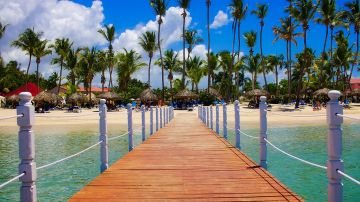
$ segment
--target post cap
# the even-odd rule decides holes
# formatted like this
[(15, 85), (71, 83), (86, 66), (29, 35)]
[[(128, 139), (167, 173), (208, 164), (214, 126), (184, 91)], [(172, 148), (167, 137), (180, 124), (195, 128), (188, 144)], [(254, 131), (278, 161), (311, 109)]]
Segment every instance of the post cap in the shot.
[(105, 104), (106, 102), (106, 100), (104, 99), (100, 99), (100, 104)]
[(20, 101), (26, 103), (26, 102), (30, 102), (32, 98), (32, 94), (29, 92), (21, 92), (19, 95)]
[(261, 102), (265, 102), (267, 98), (266, 96), (261, 96), (260, 99)]
[(238, 105), (239, 103), (239, 101), (237, 100), (235, 100), (234, 104)]
[(127, 104), (127, 109), (131, 109), (132, 108), (132, 104), (130, 103)]
[(330, 90), (328, 93), (329, 98), (332, 100), (336, 99), (336, 100), (341, 96), (341, 92), (337, 90)]

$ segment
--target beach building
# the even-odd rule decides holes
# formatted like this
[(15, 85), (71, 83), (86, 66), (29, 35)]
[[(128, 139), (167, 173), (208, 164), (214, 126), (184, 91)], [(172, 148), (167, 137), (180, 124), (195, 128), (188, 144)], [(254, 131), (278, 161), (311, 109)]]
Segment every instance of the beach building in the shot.
[(351, 89), (360, 89), (360, 78), (352, 78), (350, 81)]

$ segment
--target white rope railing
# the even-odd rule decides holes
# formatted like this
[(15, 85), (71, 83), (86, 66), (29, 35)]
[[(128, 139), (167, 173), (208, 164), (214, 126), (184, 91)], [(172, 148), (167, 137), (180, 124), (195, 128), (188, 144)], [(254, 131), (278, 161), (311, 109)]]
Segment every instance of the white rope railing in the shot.
[(338, 173), (349, 180), (357, 184), (358, 185), (360, 185), (360, 181), (359, 181), (345, 173), (339, 170), (337, 170)]
[(0, 189), (13, 182), (17, 180), (21, 177), (25, 175), (25, 172), (21, 173), (21, 174), (14, 177), (9, 180), (8, 181), (1, 184), (0, 185)]
[(125, 136), (129, 134), (129, 132), (127, 132), (121, 135), (109, 138), (108, 137), (109, 142), (110, 140), (114, 140)]
[(350, 119), (355, 120), (360, 120), (360, 117), (347, 116), (347, 115), (340, 114), (336, 114), (336, 116), (337, 116)]
[(244, 132), (240, 130), (238, 130), (240, 133), (250, 138), (255, 139), (259, 139), (259, 137), (252, 136), (247, 134)]
[(264, 138), (265, 141), (275, 149), (284, 154), (292, 158), (302, 162), (304, 163), (318, 168), (327, 169), (327, 168), (328, 167), (324, 166), (314, 163), (311, 162), (300, 158), (293, 155), (287, 152), (286, 152), (278, 147), (276, 146), (268, 140), (269, 139)]
[(269, 112), (273, 115), (283, 116), (292, 117), (321, 117), (326, 116), (326, 114), (322, 114), (310, 115), (297, 115), (285, 114), (274, 112), (267, 110), (264, 111)]
[(69, 156), (53, 162), (42, 166), (35, 168), (38, 170), (49, 167), (56, 164), (60, 163), (66, 160), (70, 159), (83, 153), (99, 145), (102, 141), (100, 141), (95, 144), (90, 146), (83, 150), (79, 152)]
[(85, 117), (93, 115), (98, 115), (98, 113), (88, 113), (90, 114), (85, 114), (71, 115), (59, 116), (55, 116), (49, 115), (51, 116), (41, 115), (36, 115), (35, 117), (51, 118), (62, 118), (77, 117)]
[(0, 120), (5, 120), (15, 118), (22, 117), (25, 115), (23, 114), (18, 114), (20, 115), (8, 116), (0, 117)]

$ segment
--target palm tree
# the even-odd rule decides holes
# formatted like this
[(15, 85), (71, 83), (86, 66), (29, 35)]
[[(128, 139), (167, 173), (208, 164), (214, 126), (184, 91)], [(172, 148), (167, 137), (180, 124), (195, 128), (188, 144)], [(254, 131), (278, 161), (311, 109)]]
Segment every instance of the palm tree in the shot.
[(265, 23), (264, 22), (264, 18), (266, 17), (269, 7), (268, 5), (264, 4), (257, 4), (257, 10), (253, 10), (252, 13), (253, 14), (257, 16), (260, 20), (260, 47), (261, 63), (262, 69), (265, 85), (267, 91), (269, 91), (267, 83), (267, 79), (266, 78), (264, 61), (263, 54), (263, 47), (262, 49), (263, 42), (262, 38), (263, 28)]
[(185, 26), (187, 14), (186, 10), (187, 10), (190, 4), (190, 0), (177, 0), (177, 1), (179, 5), (183, 10), (182, 14), (181, 14), (183, 18), (183, 36), (182, 34), (183, 40), (183, 68), (182, 81), (182, 85), (184, 89), (185, 87), (185, 81), (186, 69), (185, 54), (186, 46), (185, 48), (186, 40), (185, 35), (186, 33)]
[(245, 65), (246, 67), (245, 62), (245, 57), (241, 57), (235, 64), (234, 66), (235, 78), (235, 83), (237, 96), (239, 95), (240, 86), (242, 86), (241, 82), (240, 81), (241, 79), (244, 75)]
[(39, 81), (39, 65), (41, 61), (41, 58), (52, 53), (51, 48), (50, 50), (47, 46), (47, 40), (39, 40), (34, 50), (34, 57), (36, 57), (37, 71), (36, 69), (37, 85), (38, 89), (40, 92)]
[(295, 31), (298, 26), (298, 25), (293, 23), (291, 17), (287, 17), (285, 18), (280, 18), (280, 21), (281, 25), (279, 26), (274, 26), (273, 28), (273, 32), (275, 36), (274, 43), (281, 39), (286, 41), (286, 52), (287, 64), (286, 62), (288, 81), (288, 98), (290, 102), (291, 96), (291, 80), (292, 76), (291, 59), (291, 43), (293, 43), (297, 45), (296, 37), (301, 36), (301, 33), (295, 33)]
[(111, 88), (113, 87), (112, 77), (114, 56), (113, 48), (112, 44), (115, 39), (115, 26), (113, 25), (105, 25), (105, 29), (99, 29), (98, 32), (107, 40), (109, 44), (108, 49), (108, 56), (109, 74), (109, 82), (108, 87)]
[(214, 83), (214, 79), (215, 71), (219, 69), (218, 56), (218, 55), (213, 53), (212, 51), (209, 56), (208, 54), (208, 58), (207, 62), (208, 60), (207, 66), (208, 70), (209, 74), (208, 72), (208, 77), (209, 77), (211, 82), (210, 86), (212, 86)]
[(123, 54), (122, 52), (118, 53), (115, 57), (117, 62), (118, 81), (118, 85), (121, 91), (124, 92), (128, 89), (128, 84), (131, 79), (132, 74), (136, 72), (147, 65), (146, 63), (143, 63), (140, 61), (142, 56), (133, 50), (128, 51), (125, 48)]
[(87, 89), (89, 95), (90, 101), (91, 103), (92, 86), (92, 82), (97, 72), (98, 72), (101, 70), (98, 64), (98, 52), (95, 47), (90, 48), (92, 49), (86, 48), (84, 48), (82, 53), (80, 61), (83, 63), (83, 67), (85, 67), (84, 71), (83, 72), (84, 79), (88, 85), (89, 89), (88, 87)]
[(198, 36), (197, 30), (187, 30), (185, 33), (185, 40), (188, 45), (188, 55), (187, 60), (189, 60), (191, 52), (192, 52), (194, 46), (202, 42), (203, 42), (203, 40), (202, 38)]
[(240, 29), (241, 25), (241, 21), (245, 19), (248, 6), (244, 4), (243, 0), (232, 0), (232, 2), (230, 5), (230, 7), (232, 11), (232, 15), (234, 19), (232, 26), (233, 35), (232, 48), (232, 62), (229, 72), (230, 70), (230, 78), (232, 81), (232, 76), (233, 68), (235, 61), (235, 43), (236, 31), (237, 29), (238, 37), (238, 61), (240, 58), (240, 47), (241, 31)]
[(248, 62), (248, 64), (246, 68), (249, 73), (251, 73), (252, 77), (252, 90), (254, 90), (257, 82), (257, 74), (259, 71), (260, 64), (261, 62), (261, 58), (259, 54), (254, 55), (256, 56), (250, 55), (251, 56), (246, 56), (246, 58)]
[(106, 80), (105, 73), (106, 69), (109, 59), (108, 60), (109, 55), (108, 52), (102, 51), (98, 51), (97, 58), (97, 63), (100, 69), (101, 73), (101, 80), (102, 88), (102, 92), (104, 92), (104, 89)]
[[(294, 2), (294, 6), (290, 8), (290, 14), (298, 21), (302, 24), (304, 43), (304, 56), (308, 55), (307, 46), (307, 31), (309, 30), (310, 26), (309, 27), (309, 22), (313, 19), (317, 9), (318, 5), (314, 5), (312, 0), (297, 0)], [(309, 68), (304, 66), (302, 67), (301, 67), (299, 72), (300, 74), (300, 79), (298, 79), (298, 83), (296, 95), (296, 101), (295, 108), (299, 108), (300, 95), (302, 84), (302, 77), (304, 74), (305, 69)], [(310, 61), (303, 61), (305, 62), (301, 63), (305, 65), (310, 64)], [(306, 60), (306, 57), (304, 59)]]
[(155, 32), (154, 32), (146, 31), (148, 32), (141, 34), (143, 35), (139, 38), (140, 42), (139, 43), (141, 47), (142, 47), (144, 51), (148, 53), (149, 58), (149, 62), (148, 67), (149, 65), (148, 72), (148, 85), (151, 86), (150, 83), (150, 78), (151, 64), (152, 58), (154, 54), (154, 53), (157, 49), (156, 42), (156, 37)]
[(160, 53), (160, 57), (162, 74), (162, 100), (165, 100), (165, 93), (164, 74), (164, 69), (162, 52), (161, 47), (161, 41), (160, 37), (161, 33), (161, 25), (163, 22), (162, 17), (165, 15), (167, 7), (165, 0), (150, 0), (152, 6), (156, 14), (156, 15), (160, 16), (158, 18), (158, 37), (157, 35), (158, 41), (157, 39), (158, 44), (158, 48)]
[(8, 25), (8, 24), (3, 25), (0, 21), (0, 40), (2, 38), (5, 32)]
[(68, 77), (70, 81), (72, 86), (75, 86), (76, 84), (76, 73), (78, 65), (80, 58), (79, 59), (80, 49), (71, 49), (69, 50), (64, 62), (64, 68), (70, 71)]
[(317, 23), (325, 25), (326, 29), (325, 35), (323, 48), (322, 53), (321, 61), (319, 78), (320, 84), (321, 86), (324, 82), (323, 81), (323, 72), (325, 56), (326, 52), (326, 48), (328, 37), (329, 27), (336, 17), (336, 0), (322, 0), (321, 2), (320, 0), (320, 5), (318, 11), (321, 16), (321, 17), (316, 19), (316, 21)]
[[(186, 65), (187, 69), (187, 73), (193, 68), (198, 68), (202, 66), (203, 64), (203, 62), (200, 57), (196, 56), (192, 58), (191, 58), (185, 62), (188, 64)], [(194, 90), (194, 87), (196, 86), (196, 82), (195, 84), (194, 79), (191, 79), (190, 76), (189, 77), (191, 81), (191, 90)], [(188, 74), (187, 75), (188, 77)]]
[(246, 32), (245, 31), (244, 36), (246, 43), (250, 50), (249, 49), (250, 56), (252, 56), (254, 51), (253, 52), (254, 45), (255, 47), (257, 37), (257, 33), (254, 31), (248, 31), (250, 32)]
[(28, 75), (32, 58), (34, 55), (35, 48), (36, 48), (42, 34), (42, 32), (35, 32), (34, 29), (27, 28), (24, 32), (19, 35), (18, 39), (12, 42), (11, 41), (11, 46), (17, 47), (21, 49), (22, 51), (26, 52), (27, 55), (29, 55), (29, 60), (26, 73), (26, 85), (28, 82)]
[[(187, 75), (190, 79), (193, 84), (195, 85), (195, 89), (198, 94), (199, 90), (198, 85), (201, 79), (205, 74), (206, 72), (204, 67), (203, 69), (203, 62), (199, 57), (195, 56), (195, 57), (190, 59), (188, 62), (187, 66), (188, 70), (187, 71)], [(192, 89), (193, 91), (193, 87), (192, 85)]]
[(356, 36), (356, 52), (355, 56), (354, 61), (351, 68), (349, 77), (348, 78), (348, 82), (350, 82), (350, 78), (351, 79), (354, 67), (358, 62), (357, 61), (358, 56), (359, 52), (359, 43), (360, 23), (360, 5), (359, 0), (353, 0), (353, 1), (345, 3), (345, 7), (346, 6), (348, 10), (343, 11), (339, 14), (341, 18), (345, 19), (346, 22), (352, 25), (353, 25)]
[(275, 75), (276, 91), (276, 97), (279, 97), (279, 84), (278, 80), (279, 70), (282, 70), (283, 68), (284, 61), (284, 57), (281, 53), (281, 55), (271, 55), (267, 57), (267, 65), (271, 67), (274, 71)]
[[(207, 35), (208, 33), (207, 43), (208, 47), (207, 48), (207, 62), (209, 66), (210, 62), (210, 10), (211, 0), (206, 0), (207, 12)], [(211, 82), (211, 77), (210, 79), (211, 71), (209, 67), (208, 65), (208, 90), (207, 88), (208, 93), (209, 93)]]
[[(168, 77), (169, 82), (170, 86), (171, 96), (173, 101), (173, 73), (176, 72), (182, 72), (181, 63), (178, 59), (178, 53), (175, 53), (172, 48), (171, 50), (167, 50), (165, 51), (163, 60), (164, 64), (164, 68), (169, 72)], [(154, 63), (158, 65), (159, 65), (161, 61), (159, 60)]]
[(62, 73), (64, 62), (67, 56), (70, 49), (73, 44), (68, 38), (64, 39), (66, 38), (59, 39), (59, 38), (55, 40), (55, 44), (50, 45), (50, 48), (53, 48), (56, 53), (57, 53), (58, 57), (52, 59), (51, 63), (54, 64), (60, 64), (60, 70), (58, 88), (58, 92), (57, 92), (59, 95), (61, 83), (62, 77)]

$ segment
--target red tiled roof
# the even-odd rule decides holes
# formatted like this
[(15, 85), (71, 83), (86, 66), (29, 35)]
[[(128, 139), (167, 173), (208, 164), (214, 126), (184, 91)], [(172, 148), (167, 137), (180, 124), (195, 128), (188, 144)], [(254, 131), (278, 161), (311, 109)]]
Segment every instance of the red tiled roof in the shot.
[(8, 93), (7, 95), (6, 93), (6, 97), (8, 97), (14, 95), (18, 95), (22, 92), (29, 92), (33, 95), (31, 96), (35, 96), (42, 91), (38, 88), (36, 84), (30, 82), (26, 84), (13, 91)]
[[(91, 91), (94, 92), (102, 92), (102, 88), (96, 87), (91, 87)], [(86, 89), (84, 87), (80, 87), (76, 90), (79, 92), (86, 92)], [(105, 92), (109, 92), (109, 88), (106, 88), (105, 86), (104, 91)]]
[(350, 80), (350, 84), (355, 84), (356, 83), (360, 84), (360, 78), (353, 78)]

